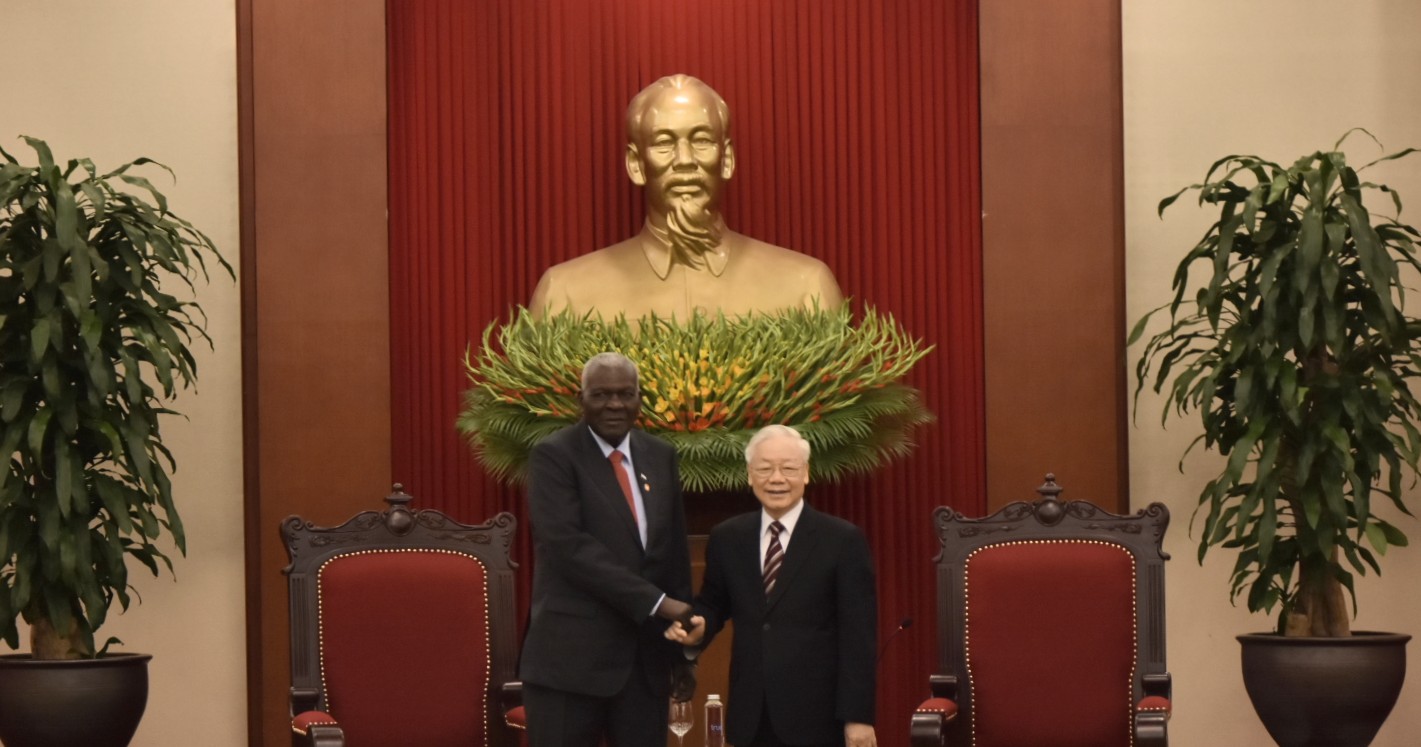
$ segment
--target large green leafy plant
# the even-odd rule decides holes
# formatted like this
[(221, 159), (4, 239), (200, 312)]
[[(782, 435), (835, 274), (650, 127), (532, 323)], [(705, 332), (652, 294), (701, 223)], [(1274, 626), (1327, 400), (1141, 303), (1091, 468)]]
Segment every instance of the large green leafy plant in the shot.
[[(1203, 181), (1161, 201), (1160, 214), (1186, 191), (1197, 190), (1200, 204), (1218, 209), (1218, 218), (1177, 267), (1168, 311), (1169, 326), (1148, 340), (1136, 368), (1140, 386), (1166, 393), (1164, 418), (1196, 411), (1204, 430), (1197, 441), (1227, 457), (1223, 470), (1203, 488), (1195, 520), (1203, 514), (1199, 559), (1214, 545), (1237, 551), (1230, 596), (1245, 598), (1250, 611), (1280, 610), (1279, 631), (1289, 635), (1338, 636), (1350, 634), (1347, 594), (1355, 598), (1352, 573), (1381, 572), (1377, 557), (1407, 542), (1404, 534), (1372, 511), (1380, 500), (1408, 513), (1403, 497), (1405, 472), (1416, 473), (1421, 437), (1417, 429), (1418, 403), (1408, 384), (1421, 373), (1421, 320), (1405, 315), (1403, 269), (1417, 269), (1416, 228), (1370, 213), (1363, 197), (1387, 194), (1399, 217), (1402, 201), (1388, 186), (1364, 182), (1340, 149), (1341, 141), (1331, 150), (1311, 153), (1287, 167), (1252, 156), (1229, 156), (1214, 163)], [(1150, 314), (1131, 331), (1131, 344), (1143, 336)], [(1410, 148), (1367, 164), (1400, 158), (1414, 151)], [(1203, 283), (1189, 275), (1198, 264)]]
[(0, 450), (9, 460), (0, 478), (0, 634), (11, 647), (18, 647), (18, 617), (29, 623), (35, 658), (74, 658), (94, 654), (94, 635), (115, 600), (126, 609), (131, 599), (125, 557), (135, 558), (155, 574), (172, 563), (157, 543), (165, 534), (185, 554), (185, 535), (173, 499), (169, 475), (176, 465), (158, 434), (160, 417), (173, 414), (163, 403), (194, 382), (196, 363), (188, 346), (195, 338), (208, 342), (199, 307), (187, 299), (197, 274), (206, 279), (208, 258), (233, 274), (208, 237), (168, 210), (166, 198), (133, 168), (154, 162), (141, 158), (102, 175), (88, 158), (57, 164), (45, 142), (25, 137), (39, 163), (28, 167), (0, 148), (0, 410), (3, 414)]

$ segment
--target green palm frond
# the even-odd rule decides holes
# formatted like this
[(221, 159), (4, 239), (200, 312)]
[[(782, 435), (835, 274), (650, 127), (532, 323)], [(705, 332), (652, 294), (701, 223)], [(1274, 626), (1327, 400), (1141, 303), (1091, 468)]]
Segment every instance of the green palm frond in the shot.
[(751, 434), (761, 426), (777, 422), (796, 426), (813, 445), (815, 477), (832, 481), (851, 473), (866, 473), (913, 450), (912, 431), (933, 419), (914, 389), (900, 381), (932, 348), (909, 336), (892, 317), (867, 308), (856, 326), (847, 307), (837, 311), (793, 310), (741, 318), (698, 314), (683, 324), (653, 316), (637, 321), (581, 317), (566, 313), (539, 320), (520, 308), (507, 323), (488, 326), (477, 351), (471, 349), (465, 360), (471, 383), (457, 424), (494, 477), (519, 482), (533, 443), (577, 419), (581, 366), (594, 354), (610, 350), (622, 352), (638, 364), (644, 397), (639, 426), (673, 443), (680, 455), (684, 488), (698, 491), (740, 487), (745, 481), (743, 449)]

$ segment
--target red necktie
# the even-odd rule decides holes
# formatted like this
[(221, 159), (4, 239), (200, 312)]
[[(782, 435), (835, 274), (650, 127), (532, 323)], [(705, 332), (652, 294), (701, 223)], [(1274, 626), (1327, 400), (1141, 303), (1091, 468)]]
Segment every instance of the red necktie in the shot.
[(779, 521), (773, 521), (769, 528), (771, 535), (770, 541), (765, 556), (763, 570), (763, 579), (764, 589), (767, 596), (771, 593), (783, 561), (783, 551), (779, 536), (785, 528)]
[(629, 476), (625, 467), (623, 454), (617, 450), (613, 450), (609, 456), (615, 474), (635, 522), (639, 525), (639, 521), (634, 496), (632, 490)]

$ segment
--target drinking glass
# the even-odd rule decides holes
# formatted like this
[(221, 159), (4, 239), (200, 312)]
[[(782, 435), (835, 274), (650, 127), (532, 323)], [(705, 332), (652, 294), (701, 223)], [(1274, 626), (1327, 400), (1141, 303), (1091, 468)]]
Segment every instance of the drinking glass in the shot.
[(683, 744), (684, 736), (690, 731), (694, 722), (692, 705), (694, 701), (689, 700), (682, 702), (678, 702), (673, 699), (670, 703), (669, 718), (668, 724), (670, 731), (677, 736), (678, 746)]

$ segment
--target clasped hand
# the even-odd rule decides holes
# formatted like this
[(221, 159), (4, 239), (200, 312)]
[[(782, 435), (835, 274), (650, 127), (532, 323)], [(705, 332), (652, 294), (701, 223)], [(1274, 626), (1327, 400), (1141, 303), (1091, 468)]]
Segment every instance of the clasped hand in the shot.
[(689, 630), (684, 626), (682, 621), (678, 620), (668, 627), (664, 633), (666, 639), (688, 646), (697, 646), (703, 640), (705, 632), (705, 619), (698, 615), (691, 615), (690, 620), (690, 626)]

